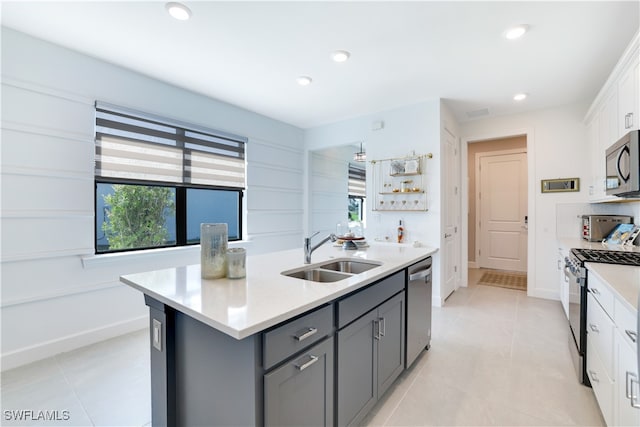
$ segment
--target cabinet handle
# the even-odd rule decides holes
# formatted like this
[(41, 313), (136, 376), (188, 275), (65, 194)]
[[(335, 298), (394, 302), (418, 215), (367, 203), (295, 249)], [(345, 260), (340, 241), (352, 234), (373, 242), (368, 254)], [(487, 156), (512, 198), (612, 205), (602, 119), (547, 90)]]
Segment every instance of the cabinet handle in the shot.
[(629, 128), (630, 128), (634, 126), (634, 122), (633, 119), (634, 113), (632, 112), (630, 113), (629, 114)]
[(630, 379), (630, 389), (631, 387), (630, 394), (630, 398), (631, 406), (634, 408), (640, 409), (640, 402), (638, 402), (638, 396), (633, 392), (634, 384), (634, 383), (638, 384), (637, 377), (636, 378), (634, 374), (635, 379), (633, 378)]
[(557, 260), (557, 269), (560, 270), (561, 268), (561, 260)]
[(636, 343), (637, 337), (637, 333), (633, 331), (629, 330), (625, 330), (626, 335), (631, 339), (633, 343)]
[(593, 332), (598, 333), (600, 332), (598, 328), (597, 329), (597, 325), (591, 324), (589, 324), (589, 326), (592, 331)]
[(599, 379), (598, 378), (595, 371), (591, 370), (590, 369), (589, 373), (592, 381), (598, 383), (599, 383)]
[(386, 328), (386, 323), (385, 318), (380, 318), (379, 321), (379, 331), (381, 327), (380, 336), (380, 337), (384, 337), (385, 336)]
[(312, 327), (308, 327), (305, 332), (304, 332), (299, 335), (294, 335), (293, 338), (298, 341), (302, 341), (318, 332), (317, 328)]
[(625, 114), (625, 129), (628, 129), (629, 127), (629, 114)]
[(318, 361), (319, 359), (318, 357), (310, 354), (309, 356), (309, 360), (301, 365), (295, 364), (295, 366), (299, 371), (303, 371), (305, 369), (309, 367)]
[(375, 332), (374, 335), (374, 339), (379, 340), (381, 339), (381, 335), (380, 334), (381, 330), (380, 327), (381, 327), (380, 323), (380, 319), (377, 319), (373, 321), (374, 323), (374, 328)]
[(626, 394), (626, 398), (631, 399), (632, 395), (632, 390), (633, 386), (632, 382), (633, 380), (637, 380), (637, 378), (636, 374), (628, 371), (626, 371), (626, 382), (625, 386)]

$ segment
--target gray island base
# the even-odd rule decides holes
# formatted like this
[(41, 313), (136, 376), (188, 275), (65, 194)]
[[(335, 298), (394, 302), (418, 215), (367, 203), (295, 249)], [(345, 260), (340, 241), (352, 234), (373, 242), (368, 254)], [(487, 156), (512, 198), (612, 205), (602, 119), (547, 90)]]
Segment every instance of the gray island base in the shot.
[[(358, 425), (407, 366), (406, 351), (408, 270), (412, 264), (427, 258), (422, 251), (421, 257), (411, 257), (398, 267), (388, 269), (371, 281), (347, 291), (306, 311), (244, 337), (235, 337), (193, 316), (191, 312), (153, 290), (145, 293), (145, 301), (150, 313), (152, 426), (335, 426)], [(136, 279), (133, 275), (123, 277), (124, 282), (131, 285)], [(140, 279), (134, 287), (144, 291)], [(312, 287), (325, 285), (313, 282)]]

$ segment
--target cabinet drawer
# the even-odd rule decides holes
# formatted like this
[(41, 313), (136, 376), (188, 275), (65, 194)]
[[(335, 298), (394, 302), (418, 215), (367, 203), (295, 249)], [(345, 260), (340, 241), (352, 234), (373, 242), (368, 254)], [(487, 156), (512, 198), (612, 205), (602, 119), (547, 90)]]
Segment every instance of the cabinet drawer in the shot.
[(595, 298), (605, 311), (609, 317), (613, 318), (614, 308), (614, 297), (611, 291), (608, 286), (603, 283), (599, 278), (592, 274), (590, 274), (587, 281), (589, 290), (592, 296)]
[(395, 274), (384, 279), (383, 280), (339, 301), (338, 302), (338, 328), (342, 328), (377, 306), (405, 288), (405, 271), (403, 270)]
[[(614, 373), (613, 352), (614, 348), (613, 337), (615, 327), (612, 321), (598, 304), (590, 293), (589, 293), (587, 307), (587, 340), (591, 343), (593, 348), (598, 354), (604, 365), (605, 371), (609, 378), (614, 378)], [(587, 358), (591, 357), (590, 353)]]
[(613, 411), (614, 383), (608, 377), (605, 371), (604, 365), (598, 354), (595, 350), (592, 344), (593, 340), (587, 340), (587, 373), (602, 414), (607, 425), (613, 426)]
[(333, 305), (328, 305), (282, 325), (264, 334), (263, 341), (264, 366), (265, 370), (270, 368), (281, 361), (332, 333), (333, 329)]
[(624, 341), (633, 347), (637, 346), (636, 341), (638, 339), (637, 322), (637, 318), (634, 313), (616, 299), (614, 305), (614, 318), (616, 326), (617, 326)]

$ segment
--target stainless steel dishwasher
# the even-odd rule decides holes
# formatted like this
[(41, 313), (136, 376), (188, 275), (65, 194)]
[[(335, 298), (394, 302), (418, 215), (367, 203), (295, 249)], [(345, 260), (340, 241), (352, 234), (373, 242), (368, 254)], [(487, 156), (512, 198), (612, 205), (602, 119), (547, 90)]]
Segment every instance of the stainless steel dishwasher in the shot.
[(408, 267), (407, 288), (407, 322), (406, 329), (407, 333), (406, 342), (406, 368), (410, 367), (422, 351), (429, 348), (431, 339), (432, 287), (432, 257), (428, 258), (413, 265)]

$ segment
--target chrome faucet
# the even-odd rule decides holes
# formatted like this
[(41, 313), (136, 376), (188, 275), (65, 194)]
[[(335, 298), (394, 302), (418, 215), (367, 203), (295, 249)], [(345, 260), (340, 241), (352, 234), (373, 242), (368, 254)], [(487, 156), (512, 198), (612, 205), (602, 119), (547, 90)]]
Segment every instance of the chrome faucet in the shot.
[(319, 247), (325, 243), (330, 240), (334, 243), (338, 238), (332, 233), (315, 245), (311, 247), (311, 239), (320, 232), (316, 232), (309, 237), (304, 238), (304, 258), (305, 256), (304, 264), (311, 264), (311, 254)]

